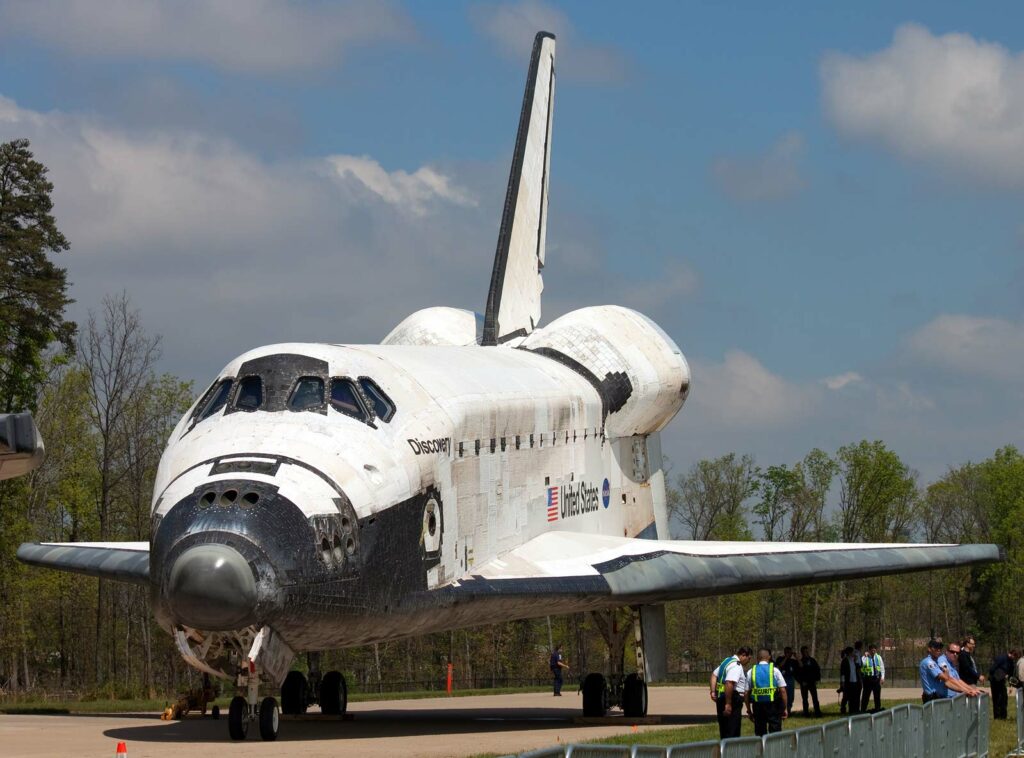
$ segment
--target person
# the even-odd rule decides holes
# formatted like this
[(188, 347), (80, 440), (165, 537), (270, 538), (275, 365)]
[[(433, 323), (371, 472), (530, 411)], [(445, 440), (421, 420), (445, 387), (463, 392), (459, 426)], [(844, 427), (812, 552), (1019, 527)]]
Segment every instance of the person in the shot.
[(932, 700), (948, 697), (957, 691), (972, 696), (980, 695), (980, 690), (965, 683), (958, 676), (955, 663), (949, 657), (958, 658), (959, 646), (951, 643), (947, 656), (942, 654), (942, 642), (933, 639), (928, 642), (927, 653), (919, 665), (919, 670), (922, 688), (922, 702), (926, 703)]
[(859, 659), (854, 647), (847, 647), (842, 652), (842, 659), (840, 665), (840, 688), (836, 691), (842, 694), (840, 709), (840, 714), (846, 714), (848, 708), (850, 716), (859, 713), (861, 684), (858, 674)]
[(557, 644), (550, 657), (549, 664), (553, 677), (553, 691), (554, 696), (561, 696), (561, 690), (563, 683), (563, 670), (567, 670), (571, 667), (564, 661), (561, 651), (561, 644)]
[(775, 667), (782, 670), (786, 682), (787, 700), (787, 716), (791, 716), (793, 706), (795, 701), (794, 694), (796, 681), (798, 680), (800, 669), (800, 662), (792, 648), (788, 646), (784, 648), (783, 655), (778, 657), (775, 662)]
[(717, 717), (721, 739), (741, 736), (744, 695), (746, 691), (744, 669), (752, 656), (749, 647), (740, 647), (735, 655), (725, 658), (711, 675), (710, 684), (711, 697), (716, 703)]
[[(787, 686), (789, 682), (771, 660), (771, 653), (767, 648), (763, 648), (758, 651), (758, 662), (746, 673), (744, 700), (747, 716), (753, 720), (755, 735), (760, 737), (768, 733), (780, 732), (782, 728), (782, 720), (788, 717)], [(787, 648), (791, 656), (793, 650)]]
[(988, 674), (991, 688), (993, 707), (993, 719), (1008, 719), (1007, 712), (1008, 703), (1007, 690), (1007, 679), (1014, 675), (1016, 662), (1021, 656), (1021, 651), (1015, 648), (995, 658)]
[(861, 659), (860, 663), (863, 686), (860, 707), (861, 712), (868, 712), (868, 703), (872, 695), (874, 696), (874, 708), (872, 712), (877, 712), (881, 710), (881, 685), (884, 681), (885, 677), (884, 663), (881, 656), (878, 652), (876, 644), (869, 644), (867, 653)]
[(986, 678), (980, 672), (973, 654), (976, 648), (976, 639), (972, 636), (968, 636), (962, 640), (960, 647), (959, 662), (958, 671), (961, 679), (969, 685), (976, 686), (980, 683), (983, 684)]
[(815, 717), (822, 717), (818, 697), (817, 684), (821, 679), (821, 669), (816, 659), (811, 656), (807, 646), (801, 646), (801, 671), (799, 680), (804, 716), (809, 717), (808, 699), (809, 694), (813, 701)]

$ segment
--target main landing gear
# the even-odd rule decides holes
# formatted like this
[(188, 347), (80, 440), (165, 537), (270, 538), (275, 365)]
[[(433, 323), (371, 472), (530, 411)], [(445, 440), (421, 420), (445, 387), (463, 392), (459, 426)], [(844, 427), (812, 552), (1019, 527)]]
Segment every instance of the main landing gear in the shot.
[(583, 699), (583, 716), (588, 717), (603, 717), (611, 707), (620, 706), (625, 717), (646, 717), (648, 705), (648, 692), (646, 683), (638, 674), (633, 673), (623, 677), (615, 677), (608, 679), (600, 673), (590, 673), (584, 679), (581, 687)]

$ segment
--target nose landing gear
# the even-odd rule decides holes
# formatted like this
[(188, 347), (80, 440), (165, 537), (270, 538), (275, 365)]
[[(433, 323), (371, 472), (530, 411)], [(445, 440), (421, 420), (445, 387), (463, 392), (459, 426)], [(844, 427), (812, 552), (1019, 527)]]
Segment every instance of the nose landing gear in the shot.
[(236, 695), (230, 703), (228, 725), (230, 738), (237, 741), (245, 740), (248, 734), (250, 722), (254, 721), (258, 722), (259, 734), (264, 741), (273, 741), (277, 739), (280, 722), (280, 709), (276, 698), (268, 696), (259, 701), (259, 677), (255, 671), (251, 671), (239, 677), (239, 684), (246, 687), (247, 692), (246, 696)]

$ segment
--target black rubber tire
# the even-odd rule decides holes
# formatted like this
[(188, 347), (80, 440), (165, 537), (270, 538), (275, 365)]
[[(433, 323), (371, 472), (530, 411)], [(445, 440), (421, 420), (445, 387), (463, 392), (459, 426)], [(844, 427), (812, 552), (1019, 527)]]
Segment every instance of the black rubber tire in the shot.
[(607, 711), (607, 695), (605, 677), (599, 673), (590, 673), (585, 678), (582, 685), (583, 705), (583, 716), (588, 717), (603, 717)]
[(281, 712), (290, 715), (300, 715), (306, 712), (309, 702), (309, 691), (308, 682), (304, 674), (299, 671), (290, 671), (286, 677), (281, 687)]
[(230, 703), (228, 719), (229, 735), (232, 740), (240, 741), (246, 739), (249, 724), (248, 711), (248, 704), (245, 698), (241, 696), (235, 696)]
[(259, 730), (261, 738), (265, 741), (273, 741), (277, 739), (280, 719), (280, 712), (277, 700), (272, 697), (267, 697), (262, 700), (259, 711)]
[(323, 676), (320, 687), (320, 704), (322, 713), (326, 715), (341, 715), (347, 711), (347, 686), (343, 675), (337, 671), (331, 671)]
[(211, 717), (214, 719), (220, 719), (220, 709), (219, 705), (213, 705), (211, 709)]
[(647, 685), (638, 674), (634, 673), (627, 676), (624, 682), (622, 694), (622, 707), (625, 717), (642, 717), (647, 715), (648, 698)]

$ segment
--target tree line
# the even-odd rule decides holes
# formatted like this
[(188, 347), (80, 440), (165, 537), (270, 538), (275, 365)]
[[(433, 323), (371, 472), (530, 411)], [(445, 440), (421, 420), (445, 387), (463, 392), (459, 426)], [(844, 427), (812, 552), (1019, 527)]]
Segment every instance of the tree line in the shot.
[[(181, 661), (170, 638), (152, 622), (147, 589), (21, 566), (13, 556), (24, 541), (146, 541), (149, 536), (151, 491), (160, 455), (172, 427), (195, 397), (192, 383), (157, 370), (161, 339), (146, 332), (127, 292), (109, 294), (80, 325), (64, 317), (70, 300), (65, 272), (54, 259), (70, 249), (54, 220), (45, 166), (35, 160), (27, 140), (0, 144), (0, 409), (33, 410), (47, 446), (47, 463), (31, 475), (0, 484), (0, 693), (47, 692), (113, 696), (169, 696), (196, 683), (198, 677)], [(892, 642), (891, 666), (920, 658), (915, 646), (932, 634), (977, 634), (982, 652), (1024, 642), (1019, 590), (1023, 585), (1024, 457), (1012, 446), (998, 448), (985, 461), (956, 465), (935, 481), (922, 486), (913, 470), (882, 442), (864, 440), (829, 453), (815, 448), (799, 461), (760, 468), (751, 456), (736, 453), (698, 462), (669, 478), (668, 497), (673, 535), (679, 539), (850, 542), (996, 542), (1006, 550), (1007, 561), (996, 565), (749, 593), (671, 603), (666, 608), (670, 672), (705, 672), (739, 644), (812, 646), (823, 666), (836, 665), (838, 649), (854, 639)], [(450, 661), (457, 688), (506, 686), (546, 679), (550, 644), (560, 642), (574, 674), (631, 667), (632, 619), (626, 610), (517, 621), (325, 653), (324, 667), (343, 670), (355, 691), (442, 685)]]

